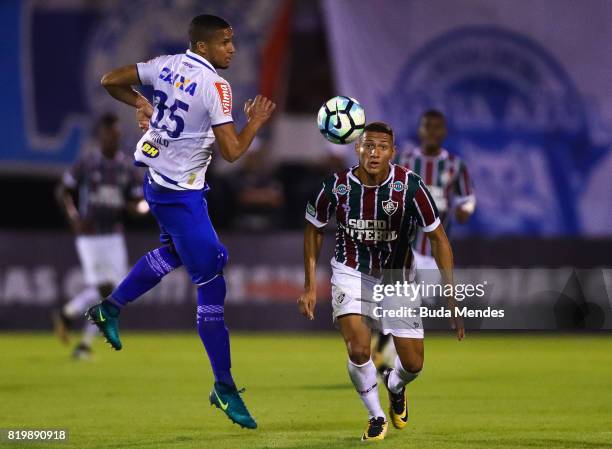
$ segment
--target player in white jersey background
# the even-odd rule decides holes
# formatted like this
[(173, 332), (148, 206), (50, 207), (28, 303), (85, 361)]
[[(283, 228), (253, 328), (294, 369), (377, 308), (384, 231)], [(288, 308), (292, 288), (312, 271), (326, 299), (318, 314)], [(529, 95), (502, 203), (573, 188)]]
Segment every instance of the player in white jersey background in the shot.
[[(459, 223), (466, 223), (475, 210), (476, 199), (469, 173), (464, 161), (456, 155), (442, 147), (447, 134), (446, 118), (440, 111), (433, 109), (424, 112), (420, 117), (418, 129), (419, 147), (406, 147), (399, 155), (398, 163), (419, 175), (431, 194), (436, 204), (442, 225), (450, 239), (453, 218)], [(440, 278), (437, 266), (431, 251), (431, 246), (423, 231), (417, 229), (412, 245), (417, 274), (420, 280), (427, 283), (438, 283)], [(388, 336), (379, 334), (373, 352), (373, 359), (380, 373), (389, 366), (395, 357), (394, 349)], [(428, 303), (436, 298), (422, 297), (423, 302)]]
[[(205, 180), (206, 170), (212, 159), (212, 144), (216, 141), (222, 157), (232, 163), (246, 152), (258, 131), (270, 117), (275, 107), (274, 103), (261, 95), (245, 104), (247, 123), (240, 132), (236, 131), (232, 117), (232, 98), (230, 84), (218, 74), (216, 70), (228, 68), (235, 53), (232, 27), (222, 18), (210, 15), (201, 15), (192, 19), (189, 28), (189, 48), (185, 53), (157, 57), (149, 61), (118, 68), (104, 75), (101, 83), (112, 97), (137, 109), (138, 123), (145, 133), (136, 146), (135, 163), (148, 168), (143, 191), (152, 213), (160, 225), (162, 246), (148, 253), (139, 260), (121, 284), (104, 301), (88, 310), (87, 317), (98, 326), (114, 349), (122, 349), (118, 328), (118, 317), (122, 308), (158, 284), (167, 273), (184, 265), (197, 289), (197, 328), (209, 358), (215, 378), (215, 383), (209, 397), (211, 404), (217, 406), (234, 422), (245, 428), (256, 428), (257, 424), (247, 409), (236, 387), (231, 372), (229, 335), (224, 319), (226, 285), (223, 272), (228, 256), (213, 227), (207, 209), (206, 195), (209, 189)], [(140, 84), (152, 85), (153, 89), (153, 104), (131, 87)]]

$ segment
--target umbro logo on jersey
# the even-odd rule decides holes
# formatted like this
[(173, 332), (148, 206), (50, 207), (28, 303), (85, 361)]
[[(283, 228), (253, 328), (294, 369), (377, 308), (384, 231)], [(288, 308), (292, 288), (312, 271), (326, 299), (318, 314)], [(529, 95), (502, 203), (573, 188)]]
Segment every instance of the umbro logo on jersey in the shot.
[(221, 103), (223, 114), (227, 115), (231, 115), (232, 103), (231, 91), (229, 85), (223, 81), (214, 83), (218, 93)]
[(316, 210), (314, 206), (312, 204), (308, 203), (307, 204), (307, 213), (312, 216), (315, 217), (316, 215)]
[(345, 293), (344, 292), (340, 292), (336, 297), (336, 300), (338, 304), (340, 304), (344, 301), (345, 297)]
[(382, 206), (385, 213), (389, 215), (392, 215), (397, 211), (399, 203), (390, 199), (389, 200), (383, 201), (381, 202)]
[(157, 158), (159, 155), (159, 149), (154, 146), (150, 143), (149, 142), (145, 142), (142, 146), (141, 150), (143, 154), (147, 157), (152, 158)]
[(154, 142), (158, 144), (163, 146), (168, 147), (169, 143), (168, 139), (164, 139), (161, 134), (156, 131), (152, 130), (153, 131), (150, 131), (149, 137)]
[(332, 188), (332, 193), (336, 194), (343, 195), (347, 194), (351, 190), (350, 186), (348, 186), (344, 184), (339, 184), (338, 186), (333, 189)]

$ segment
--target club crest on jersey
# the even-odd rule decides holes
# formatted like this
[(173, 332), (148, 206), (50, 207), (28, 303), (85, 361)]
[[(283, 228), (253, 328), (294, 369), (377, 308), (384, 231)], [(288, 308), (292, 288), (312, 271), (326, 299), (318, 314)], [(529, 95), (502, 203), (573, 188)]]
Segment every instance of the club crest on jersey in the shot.
[(339, 184), (338, 186), (333, 189), (332, 188), (332, 193), (342, 195), (344, 195), (350, 192), (350, 186), (348, 186), (344, 184)]
[(171, 69), (165, 66), (160, 72), (159, 77), (162, 81), (166, 82), (174, 87), (191, 95), (194, 96), (197, 87), (197, 83), (193, 82), (182, 75), (173, 73)]
[(157, 158), (159, 155), (159, 149), (148, 142), (145, 142), (142, 146), (141, 150), (143, 154), (147, 157), (152, 158)]
[(385, 213), (389, 215), (389, 216), (394, 214), (397, 211), (399, 203), (390, 199), (389, 200), (383, 201), (381, 202), (382, 206)]

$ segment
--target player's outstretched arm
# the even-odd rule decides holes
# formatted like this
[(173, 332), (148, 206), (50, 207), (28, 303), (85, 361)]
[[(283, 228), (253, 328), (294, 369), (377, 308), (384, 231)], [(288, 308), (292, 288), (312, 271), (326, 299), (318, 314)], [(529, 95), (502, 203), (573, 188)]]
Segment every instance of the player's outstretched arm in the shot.
[(276, 106), (274, 102), (263, 96), (259, 95), (253, 100), (249, 100), (245, 105), (245, 111), (248, 121), (240, 133), (237, 133), (233, 123), (217, 126), (213, 129), (222, 157), (229, 162), (233, 162), (240, 158), (248, 149), (258, 131), (269, 119)]
[(141, 84), (138, 73), (136, 64), (121, 67), (104, 74), (101, 80), (101, 84), (107, 91), (110, 95), (119, 101), (143, 111), (149, 117), (152, 115), (153, 107), (144, 96), (132, 88), (132, 86)]
[(305, 272), (304, 292), (298, 300), (299, 309), (301, 314), (311, 320), (314, 320), (314, 311), (316, 303), (316, 288), (317, 284), (316, 275), (316, 266), (319, 256), (323, 239), (323, 231), (309, 222), (308, 221), (304, 234), (304, 268)]
[[(431, 243), (432, 254), (441, 273), (444, 284), (448, 284), (453, 285), (453, 256), (451, 247), (443, 226), (439, 225), (433, 231), (426, 233)], [(465, 335), (463, 320), (459, 317), (455, 316), (453, 320), (453, 324), (457, 335), (458, 340), (462, 340)], [(456, 304), (454, 297), (450, 297), (448, 304), (454, 315)]]

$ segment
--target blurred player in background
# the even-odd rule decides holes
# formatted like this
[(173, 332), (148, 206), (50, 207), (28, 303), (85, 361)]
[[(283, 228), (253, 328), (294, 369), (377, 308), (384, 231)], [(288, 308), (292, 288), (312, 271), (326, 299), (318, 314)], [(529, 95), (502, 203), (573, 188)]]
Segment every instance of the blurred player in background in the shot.
[[(332, 295), (333, 317), (345, 341), (349, 357), (348, 368), (349, 375), (368, 412), (369, 422), (361, 441), (383, 440), (387, 430), (387, 422), (378, 397), (376, 368), (370, 357), (371, 329), (378, 326), (386, 334), (392, 335), (398, 354), (393, 368), (385, 371), (383, 378), (390, 400), (389, 411), (393, 425), (400, 430), (406, 426), (408, 414), (405, 386), (416, 378), (422, 369), (424, 356), (423, 331), (420, 317), (397, 320), (392, 328), (386, 328), (374, 311), (372, 298), (366, 293), (382, 282), (383, 270), (408, 271), (408, 279), (412, 279), (414, 267), (410, 240), (416, 228), (420, 228), (431, 242), (435, 259), (444, 276), (445, 282), (452, 283), (452, 252), (432, 198), (424, 184), (419, 177), (405, 168), (391, 163), (395, 153), (393, 131), (387, 124), (376, 122), (367, 125), (364, 132), (355, 146), (359, 161), (358, 166), (338, 172), (326, 179), (316, 197), (307, 204), (306, 216), (307, 222), (304, 239), (305, 291), (298, 301), (301, 314), (313, 320), (316, 301), (316, 266), (323, 239), (323, 229), (334, 215), (338, 224), (334, 256), (332, 260)], [(457, 337), (463, 339), (463, 324), (456, 321)]]
[[(441, 223), (449, 236), (453, 217), (458, 223), (466, 223), (475, 210), (476, 200), (466, 165), (460, 158), (442, 147), (447, 134), (446, 117), (439, 111), (431, 109), (423, 113), (420, 118), (418, 132), (420, 147), (405, 149), (399, 156), (399, 164), (411, 170), (420, 176), (431, 194), (439, 211)], [(413, 251), (419, 278), (425, 282), (438, 283), (439, 278), (437, 265), (432, 253), (431, 245), (424, 232), (418, 229), (413, 244)], [(390, 366), (395, 357), (395, 352), (388, 335), (379, 334), (375, 343), (373, 359), (380, 373)]]
[[(258, 131), (270, 117), (276, 105), (261, 95), (244, 105), (248, 123), (239, 133), (235, 129), (232, 116), (232, 97), (230, 84), (217, 73), (217, 69), (228, 69), (235, 52), (232, 27), (222, 18), (210, 15), (194, 17), (189, 26), (189, 49), (184, 53), (157, 57), (149, 61), (118, 68), (104, 75), (101, 82), (110, 95), (122, 102), (136, 108), (139, 125), (146, 132), (138, 143), (134, 154), (136, 163), (148, 168), (144, 188), (145, 198), (160, 226), (162, 246), (148, 253), (139, 260), (124, 280), (104, 301), (88, 310), (87, 317), (98, 326), (114, 349), (119, 350), (123, 347), (119, 337), (118, 318), (123, 308), (159, 283), (166, 274), (184, 265), (197, 289), (197, 328), (211, 363), (215, 382), (209, 398), (211, 403), (222, 410), (234, 422), (245, 428), (256, 428), (257, 424), (247, 409), (236, 387), (231, 372), (229, 333), (224, 320), (224, 305), (226, 286), (223, 271), (228, 256), (211, 223), (207, 208), (205, 175), (212, 158), (213, 144), (216, 140), (222, 157), (232, 163), (246, 152)], [(142, 84), (153, 86), (154, 107), (131, 86)]]
[[(447, 233), (449, 235), (453, 216), (458, 223), (466, 223), (475, 210), (476, 200), (466, 165), (458, 156), (450, 152), (442, 146), (447, 134), (446, 120), (444, 115), (436, 110), (429, 110), (421, 115), (418, 131), (420, 146), (415, 148), (404, 150), (399, 156), (399, 164), (411, 170), (420, 176), (433, 197), (439, 212), (441, 221)], [(418, 269), (437, 269), (430, 244), (423, 232), (417, 232), (413, 245), (415, 259)]]
[[(128, 272), (128, 259), (122, 224), (125, 210), (135, 213), (144, 213), (149, 209), (142, 199), (142, 181), (130, 160), (119, 151), (120, 134), (117, 116), (109, 113), (102, 116), (95, 125), (94, 132), (98, 148), (85, 154), (64, 174), (56, 192), (58, 201), (76, 237), (76, 246), (83, 272), (86, 288), (67, 303), (54, 316), (54, 325), (56, 332), (63, 342), (68, 343), (69, 331), (77, 318), (81, 318), (87, 309), (110, 293)], [(97, 328), (87, 321), (82, 337), (72, 354), (77, 359), (90, 357), (92, 341), (97, 333)]]

